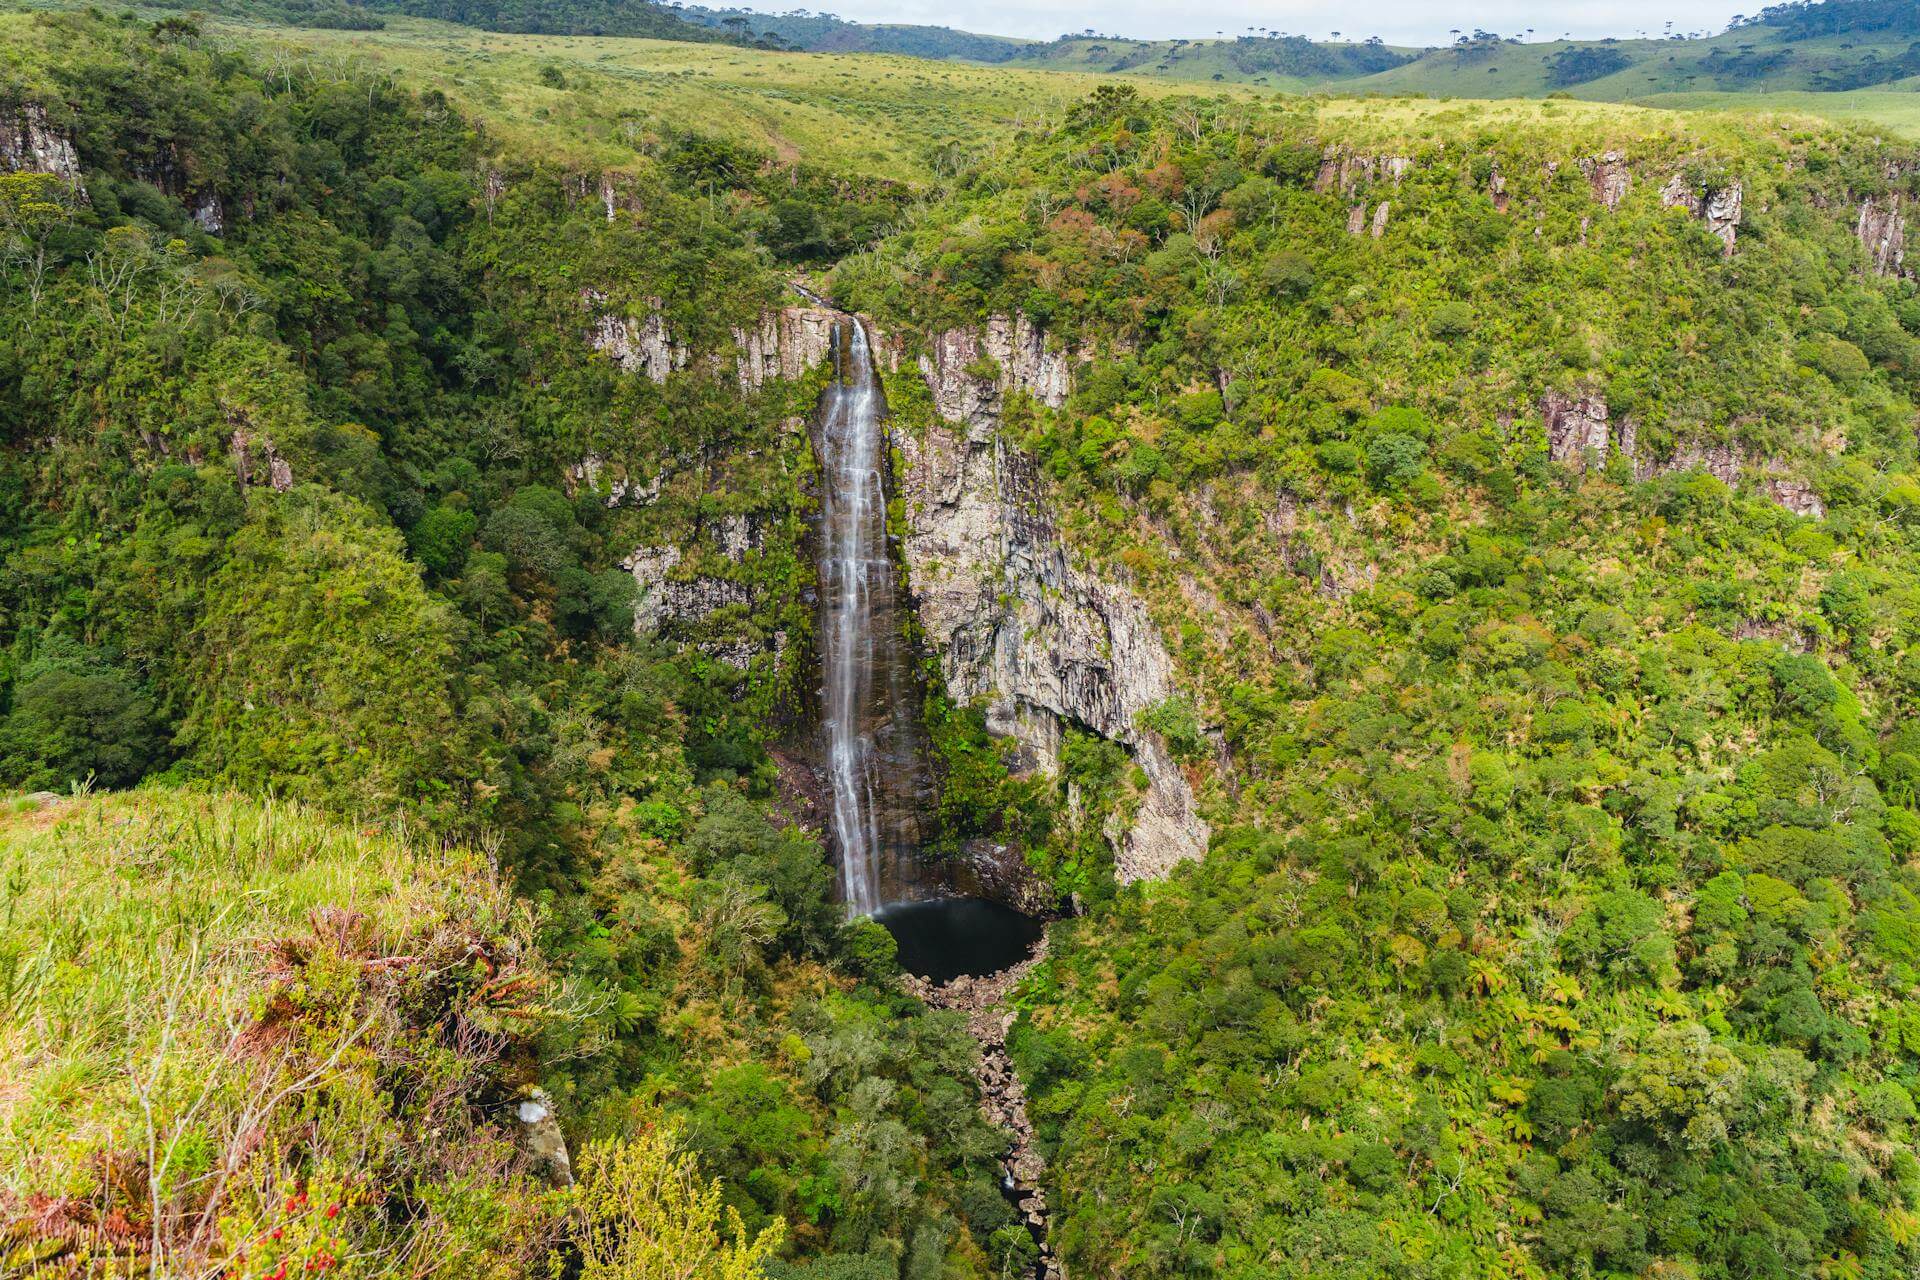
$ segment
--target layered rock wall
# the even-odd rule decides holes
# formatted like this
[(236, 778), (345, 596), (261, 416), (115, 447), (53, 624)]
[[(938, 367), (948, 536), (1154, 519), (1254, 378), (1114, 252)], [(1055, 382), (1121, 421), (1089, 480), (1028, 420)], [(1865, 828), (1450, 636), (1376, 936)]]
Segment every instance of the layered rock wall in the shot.
[(790, 307), (764, 313), (757, 327), (752, 330), (737, 328), (732, 332), (737, 349), (736, 378), (743, 392), (757, 391), (769, 381), (799, 379), (830, 358), (834, 336), (841, 314), (821, 307)]
[[(1179, 861), (1203, 856), (1210, 831), (1197, 812), (1189, 782), (1153, 736), (1139, 727), (1140, 713), (1175, 693), (1172, 660), (1142, 602), (1130, 592), (1074, 565), (1046, 509), (1033, 460), (1006, 444), (999, 427), (1004, 396), (1017, 388), (1048, 404), (1064, 403), (1072, 370), (1064, 355), (1046, 351), (1038, 333), (1023, 321), (996, 320), (980, 331), (941, 334), (920, 366), (941, 418), (921, 439), (905, 434), (897, 443), (905, 457), (906, 553), (923, 631), (956, 701), (985, 703), (989, 730), (1018, 742), (1025, 767), (1054, 769), (1067, 727), (1076, 725), (1128, 746), (1149, 782), (1134, 823), (1116, 839), (1116, 872), (1122, 881), (1163, 876)], [(998, 363), (991, 372), (978, 359), (984, 352)]]
[(1584, 388), (1571, 394), (1550, 390), (1542, 400), (1541, 409), (1551, 458), (1584, 471), (1590, 460), (1604, 462), (1612, 449), (1631, 460), (1635, 453), (1637, 432), (1632, 420), (1613, 421), (1606, 401), (1596, 389)]
[(0, 172), (31, 172), (51, 174), (77, 186), (82, 178), (76, 149), (70, 138), (51, 125), (44, 109), (36, 104), (27, 104), (11, 110), (0, 109)]
[[(752, 607), (754, 597), (748, 584), (722, 572), (706, 573), (680, 572), (690, 558), (689, 549), (673, 543), (638, 547), (620, 565), (634, 577), (637, 591), (634, 613), (635, 633), (644, 636), (689, 629), (729, 606)], [(763, 530), (745, 516), (730, 516), (705, 531), (702, 540), (730, 566), (740, 566), (763, 549)], [(776, 654), (783, 652), (788, 638), (780, 632), (764, 647), (734, 633), (695, 641), (709, 656), (744, 669), (766, 647)]]
[(1902, 195), (1896, 194), (1881, 198), (1869, 198), (1862, 203), (1856, 226), (1856, 234), (1867, 254), (1871, 271), (1876, 275), (1897, 277), (1907, 274), (1905, 265), (1906, 231), (1905, 209)]
[[(1127, 745), (1149, 781), (1129, 827), (1115, 834), (1117, 874), (1125, 881), (1164, 875), (1180, 861), (1203, 856), (1209, 834), (1185, 775), (1152, 734), (1138, 727), (1141, 713), (1175, 693), (1172, 659), (1144, 605), (1133, 593), (1074, 565), (1047, 509), (1033, 460), (1004, 442), (999, 428), (1006, 395), (1017, 390), (1052, 408), (1062, 405), (1071, 391), (1074, 368), (1088, 353), (1049, 349), (1043, 332), (1021, 315), (936, 334), (917, 364), (940, 417), (923, 438), (897, 431), (892, 441), (905, 459), (898, 481), (907, 509), (905, 555), (921, 629), (957, 702), (985, 702), (990, 730), (1017, 742), (1024, 767), (1054, 770), (1067, 727), (1078, 726)], [(624, 562), (641, 589), (635, 624), (642, 632), (673, 632), (746, 600), (745, 588), (722, 574), (687, 573), (690, 548), (641, 546)], [(837, 312), (821, 307), (794, 307), (767, 313), (755, 329), (735, 332), (736, 378), (743, 391), (803, 376), (829, 357)], [(660, 380), (691, 363), (656, 311), (637, 322), (607, 314), (603, 296), (589, 292), (582, 299), (594, 316), (588, 340), (626, 369)], [(742, 539), (721, 528), (711, 539), (735, 563), (754, 550), (750, 529)], [(875, 359), (883, 368), (898, 369), (901, 344), (874, 330)], [(730, 641), (708, 651), (743, 666), (753, 653)], [(583, 461), (580, 480), (599, 469)]]

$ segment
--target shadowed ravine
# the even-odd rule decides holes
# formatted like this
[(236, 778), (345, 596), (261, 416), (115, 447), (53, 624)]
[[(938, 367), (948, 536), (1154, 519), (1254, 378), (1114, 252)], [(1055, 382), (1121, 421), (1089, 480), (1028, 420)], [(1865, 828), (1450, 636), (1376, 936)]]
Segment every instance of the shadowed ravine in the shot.
[(1058, 1261), (1045, 1243), (1046, 1207), (1021, 1085), (1005, 1055), (1006, 995), (1031, 965), (1043, 932), (1040, 922), (1002, 903), (968, 895), (973, 873), (941, 863), (922, 852), (935, 791), (919, 712), (924, 698), (906, 612), (912, 605), (889, 545), (886, 407), (865, 325), (856, 317), (842, 315), (833, 339), (834, 379), (822, 397), (814, 442), (823, 480), (820, 558), (819, 652), (822, 676), (821, 760), (826, 774), (829, 827), (842, 899), (850, 917), (872, 917), (892, 933), (912, 988), (931, 1004), (963, 1011), (983, 1052), (978, 1073), (986, 1112), (1015, 1138), (1002, 1163), (1002, 1189), (1039, 1248), (1035, 1277), (1059, 1276)]

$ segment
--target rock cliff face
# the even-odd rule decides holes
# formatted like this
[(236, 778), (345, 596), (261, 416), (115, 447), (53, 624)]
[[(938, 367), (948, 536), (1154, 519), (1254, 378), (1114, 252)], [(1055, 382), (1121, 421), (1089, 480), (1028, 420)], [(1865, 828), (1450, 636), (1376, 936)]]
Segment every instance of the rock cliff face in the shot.
[(1335, 144), (1325, 151), (1315, 179), (1314, 190), (1322, 195), (1336, 191), (1350, 197), (1360, 185), (1384, 178), (1398, 184), (1412, 168), (1412, 160), (1404, 156), (1377, 156), (1355, 153)]
[(756, 330), (734, 329), (733, 335), (738, 351), (736, 374), (742, 391), (756, 391), (769, 381), (798, 379), (829, 358), (834, 334), (840, 319), (839, 313), (821, 307), (790, 307), (764, 313)]
[(52, 127), (43, 108), (32, 103), (10, 110), (0, 109), (0, 171), (11, 172), (25, 171), (51, 174), (79, 186), (81, 175), (77, 153), (72, 140)]
[(1551, 458), (1584, 471), (1591, 460), (1603, 464), (1612, 448), (1631, 460), (1635, 454), (1637, 431), (1631, 419), (1613, 423), (1607, 403), (1597, 390), (1585, 388), (1573, 394), (1551, 391), (1542, 400), (1541, 408)]
[(1631, 189), (1632, 174), (1623, 155), (1617, 151), (1608, 151), (1598, 156), (1583, 157), (1577, 161), (1580, 172), (1588, 181), (1592, 198), (1612, 212), (1617, 210)]
[[(1011, 318), (995, 315), (980, 329), (952, 329), (935, 336), (929, 354), (920, 357), (919, 366), (942, 417), (954, 423), (968, 422), (985, 412), (996, 421), (1002, 395), (1009, 390), (1021, 390), (1051, 408), (1062, 406), (1071, 390), (1073, 366), (1084, 357), (1046, 349), (1045, 336), (1023, 315)], [(989, 375), (986, 362), (996, 366)]]
[(688, 349), (672, 340), (657, 300), (652, 300), (648, 314), (638, 321), (606, 310), (606, 296), (594, 290), (582, 290), (581, 301), (591, 316), (588, 343), (594, 350), (604, 353), (623, 370), (642, 373), (655, 383), (664, 382), (669, 374), (686, 367), (689, 357)]
[[(701, 650), (716, 659), (745, 669), (759, 651), (784, 652), (788, 640), (784, 632), (775, 634), (767, 645), (757, 644), (738, 634), (700, 636), (698, 625), (728, 606), (752, 607), (753, 599), (749, 585), (719, 573), (681, 573), (691, 548), (668, 544), (639, 547), (622, 562), (622, 567), (633, 575), (638, 591), (634, 611), (635, 633), (641, 635), (686, 633)], [(702, 539), (730, 565), (740, 565), (763, 548), (762, 531), (745, 516), (730, 516), (704, 532)]]
[[(757, 391), (770, 381), (799, 379), (829, 358), (840, 313), (822, 307), (796, 306), (765, 311), (754, 328), (737, 327), (731, 332), (736, 346), (734, 373), (742, 392)], [(687, 346), (672, 335), (658, 299), (649, 299), (646, 314), (633, 318), (609, 309), (607, 296), (592, 289), (581, 291), (581, 304), (589, 315), (588, 344), (604, 353), (625, 371), (642, 373), (655, 383), (689, 367), (693, 359)], [(897, 367), (897, 347), (883, 343), (874, 350), (876, 362), (889, 369)], [(700, 368), (716, 374), (725, 367), (717, 355), (701, 360)]]
[(1871, 269), (1875, 274), (1883, 276), (1901, 276), (1906, 274), (1904, 255), (1906, 244), (1905, 212), (1903, 199), (1898, 193), (1882, 198), (1869, 198), (1862, 203), (1855, 233), (1867, 253)]
[(229, 439), (229, 451), (241, 485), (266, 485), (278, 492), (288, 492), (294, 485), (294, 476), (290, 464), (270, 439), (256, 434), (244, 425), (235, 427)]
[(1733, 254), (1737, 238), (1737, 229), (1743, 218), (1743, 185), (1737, 181), (1720, 188), (1696, 189), (1681, 175), (1674, 175), (1660, 193), (1663, 205), (1672, 208), (1684, 208), (1693, 216), (1704, 221), (1709, 232), (1723, 241), (1727, 257)]
[[(941, 419), (923, 439), (895, 432), (906, 465), (898, 483), (907, 507), (906, 558), (921, 627), (956, 701), (986, 700), (990, 729), (1019, 743), (1024, 766), (1053, 770), (1067, 727), (1076, 725), (1125, 744), (1149, 779), (1131, 827), (1115, 834), (1117, 873), (1126, 881), (1164, 875), (1180, 861), (1203, 856), (1209, 835), (1185, 775), (1154, 736), (1137, 727), (1140, 713), (1174, 693), (1172, 660), (1144, 606), (1133, 594), (1074, 566), (1044, 506), (1033, 462), (1000, 439), (1000, 416), (1006, 394), (1018, 390), (1053, 408), (1065, 403), (1081, 354), (1050, 350), (1041, 331), (1023, 317), (994, 317), (979, 327), (937, 334), (918, 365)], [(691, 547), (639, 547), (624, 563), (640, 587), (635, 627), (644, 633), (699, 632), (698, 623), (728, 606), (750, 603), (744, 586), (720, 574), (686, 573)], [(736, 332), (738, 385), (749, 392), (774, 379), (798, 378), (829, 357), (836, 312), (818, 306), (769, 311), (756, 330)], [(597, 314), (589, 340), (629, 370), (660, 380), (690, 363), (686, 350), (673, 342), (657, 312), (639, 324), (605, 314), (603, 296), (587, 291), (582, 301)], [(754, 531), (742, 521), (710, 532), (722, 555), (735, 564), (757, 549)], [(697, 640), (712, 656), (744, 666), (756, 650), (742, 641)], [(875, 331), (874, 354), (881, 368), (898, 369), (900, 344)], [(590, 459), (576, 479), (591, 484), (602, 460)]]
[(1637, 428), (1631, 419), (1612, 420), (1607, 402), (1595, 388), (1582, 388), (1571, 394), (1552, 390), (1542, 398), (1541, 409), (1551, 459), (1584, 472), (1591, 463), (1603, 463), (1614, 450), (1634, 466), (1636, 477), (1643, 480), (1698, 468), (1736, 489), (1753, 472), (1754, 491), (1795, 514), (1819, 518), (1825, 515), (1824, 503), (1808, 484), (1791, 476), (1785, 460), (1752, 455), (1732, 442), (1696, 440), (1684, 442), (1663, 460), (1637, 457)]
[(1753, 455), (1732, 442), (1694, 440), (1684, 443), (1665, 460), (1645, 460), (1637, 465), (1637, 475), (1642, 479), (1683, 471), (1698, 469), (1714, 476), (1731, 488), (1738, 488), (1749, 472), (1754, 472), (1754, 492), (1798, 515), (1822, 519), (1825, 514), (1824, 503), (1810, 485), (1790, 475), (1784, 460)]
[(191, 215), (196, 224), (204, 231), (212, 235), (219, 235), (224, 232), (226, 225), (225, 205), (218, 195), (210, 191), (202, 191), (193, 196), (190, 206)]
[[(1210, 830), (1196, 812), (1189, 782), (1152, 735), (1138, 728), (1139, 713), (1173, 694), (1172, 661), (1142, 603), (1131, 593), (1074, 566), (1044, 506), (1034, 464), (1004, 441), (998, 428), (1004, 394), (1017, 388), (1053, 405), (1064, 401), (1072, 371), (1063, 356), (1046, 352), (1037, 332), (1022, 321), (997, 320), (980, 333), (942, 333), (920, 366), (943, 421), (918, 440), (906, 432), (896, 441), (905, 458), (906, 554), (923, 631), (956, 701), (984, 700), (990, 729), (1019, 743), (1025, 766), (1054, 769), (1066, 727), (1077, 725), (1127, 745), (1149, 780), (1135, 823), (1116, 840), (1116, 870), (1123, 881), (1162, 876), (1178, 862), (1203, 855)], [(999, 364), (992, 377), (978, 360), (983, 352)]]

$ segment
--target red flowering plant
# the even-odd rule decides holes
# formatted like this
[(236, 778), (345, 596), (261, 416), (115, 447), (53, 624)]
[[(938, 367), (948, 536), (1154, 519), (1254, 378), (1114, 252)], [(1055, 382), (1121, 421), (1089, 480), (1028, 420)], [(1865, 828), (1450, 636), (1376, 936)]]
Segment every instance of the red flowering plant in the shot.
[(223, 1235), (228, 1244), (230, 1261), (226, 1274), (236, 1280), (336, 1280), (361, 1274), (352, 1238), (355, 1224), (369, 1204), (368, 1192), (326, 1167), (272, 1196), (247, 1197), (249, 1212), (237, 1212), (223, 1220)]

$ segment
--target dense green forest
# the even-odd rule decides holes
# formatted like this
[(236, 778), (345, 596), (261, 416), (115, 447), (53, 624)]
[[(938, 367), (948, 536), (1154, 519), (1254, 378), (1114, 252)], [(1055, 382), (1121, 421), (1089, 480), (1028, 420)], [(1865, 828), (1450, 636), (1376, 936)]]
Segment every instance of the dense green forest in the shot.
[[(1145, 96), (1120, 83), (928, 165), (924, 186), (879, 180), (646, 121), (621, 164), (589, 172), (514, 146), (397, 73), (211, 34), (198, 19), (86, 11), (0, 18), (0, 785), (0, 1179), (0, 1274), (949, 1280), (1033, 1275), (1037, 1243), (996, 1184), (1009, 1137), (982, 1115), (976, 1029), (903, 986), (887, 931), (845, 918), (793, 758), (814, 716), (817, 464), (806, 427), (832, 368), (744, 358), (801, 275), (871, 323), (899, 448), (971, 430), (1005, 477), (1019, 458), (1074, 564), (1143, 602), (1174, 688), (1137, 725), (1198, 796), (1212, 848), (1165, 879), (1118, 883), (1113, 818), (1142, 788), (1140, 750), (1069, 724), (1054, 772), (1034, 772), (925, 666), (936, 852), (1002, 841), (1058, 910), (1008, 1039), (1044, 1160), (1051, 1242), (1077, 1277), (1910, 1277), (1920, 1251), (1920, 292), (1894, 241), (1920, 192), (1920, 150), (1804, 120), (1534, 103)], [(928, 385), (942, 338), (1020, 315), (1071, 374), (1055, 405), (987, 355), (956, 371), (992, 420), (944, 423)], [(666, 547), (664, 580), (709, 602), (664, 620), (634, 566)], [(573, 1177), (524, 1128), (557, 1113)]]
[[(738, 635), (809, 627), (794, 586), (807, 451), (781, 424), (811, 401), (812, 387), (776, 383), (746, 402), (703, 381), (631, 378), (585, 344), (587, 285), (610, 305), (658, 304), (687, 341), (722, 345), (775, 294), (784, 252), (812, 253), (820, 227), (856, 215), (834, 191), (780, 181), (781, 200), (719, 217), (700, 184), (727, 157), (693, 152), (619, 175), (612, 221), (597, 188), (490, 149), (464, 119), (378, 80), (287, 74), (203, 39), (189, 23), (52, 15), (11, 27), (0, 104), (37, 103), (74, 146), (85, 186), (49, 172), (0, 174), (5, 260), (0, 427), (5, 433), (4, 776), (18, 788), (237, 787), (379, 826), (398, 809), (413, 842), (480, 841), (537, 913), (514, 946), (537, 946), (548, 969), (524, 975), (455, 954), (447, 994), (392, 992), (372, 962), (443, 926), (387, 908), (366, 935), (296, 908), (325, 898), (283, 861), (299, 892), (256, 927), (193, 889), (143, 908), (180, 955), (266, 930), (303, 968), (240, 976), (214, 1017), (164, 1042), (107, 997), (162, 998), (134, 970), (104, 993), (84, 977), (124, 968), (154, 934), (129, 925), (113, 879), (61, 886), (63, 858), (177, 862), (181, 884), (218, 883), (227, 860), (285, 857), (244, 801), (182, 799), (126, 828), (86, 809), (25, 817), (3, 839), (7, 902), (0, 984), (20, 1019), (0, 1033), (8, 1089), (0, 1197), (6, 1267), (135, 1250), (158, 1266), (280, 1277), (327, 1252), (365, 1274), (535, 1274), (577, 1209), (496, 1178), (488, 1159), (436, 1164), (425, 1155), (449, 1122), (501, 1142), (492, 1120), (534, 1078), (561, 1106), (576, 1146), (668, 1125), (751, 1233), (784, 1223), (778, 1276), (983, 1275), (1033, 1247), (995, 1188), (997, 1139), (975, 1112), (965, 1034), (892, 986), (891, 941), (875, 925), (843, 926), (819, 844), (776, 816), (766, 741), (797, 713), (792, 670), (769, 653), (741, 668), (633, 637), (634, 583), (612, 548), (749, 515), (763, 530), (751, 606), (710, 623)], [(301, 1046), (197, 1094), (226, 1030), (275, 984), (298, 990), (276, 1019)], [(298, 1253), (247, 1249), (245, 1225), (326, 1180), (349, 1222), (304, 1224)], [(646, 510), (615, 508), (576, 468), (596, 453), (662, 490)], [(402, 1024), (352, 1075), (316, 1086), (357, 1017)], [(134, 1153), (144, 1107), (186, 1146), (169, 1171)], [(334, 850), (351, 838), (302, 808), (279, 826)], [(512, 1044), (490, 1047), (460, 1001), (493, 1001)], [(250, 1091), (286, 1087), (300, 1098), (249, 1132)], [(47, 1120), (79, 1086), (97, 1101), (65, 1123)], [(415, 1096), (432, 1061), (448, 1089), (439, 1102)], [(155, 1082), (117, 1067), (153, 1061)]]
[[(1063, 411), (1014, 407), (1006, 427), (1049, 471), (1078, 545), (1147, 592), (1187, 663), (1200, 726), (1218, 726), (1235, 771), (1212, 784), (1219, 826), (1206, 864), (1057, 927), (1052, 964), (1028, 992), (1013, 1044), (1058, 1181), (1054, 1231), (1073, 1272), (1100, 1275), (1909, 1275), (1916, 1245), (1914, 984), (1920, 939), (1915, 498), (1920, 299), (1912, 282), (1869, 275), (1854, 232), (1861, 199), (1913, 198), (1917, 158), (1859, 137), (1761, 131), (1632, 133), (1576, 116), (1495, 133), (1467, 112), (1431, 110), (1365, 142), (1326, 144), (1309, 114), (1145, 103), (1120, 90), (1090, 100), (1063, 129), (960, 177), (951, 200), (910, 232), (837, 268), (841, 295), (903, 325), (1020, 309), (1081, 348), (1121, 353), (1090, 366)], [(1707, 193), (1742, 185), (1747, 211), (1732, 247), (1659, 195), (1669, 173)], [(1550, 450), (1551, 405), (1599, 398), (1597, 447)], [(1604, 153), (1630, 156), (1634, 184), (1610, 209)]]

